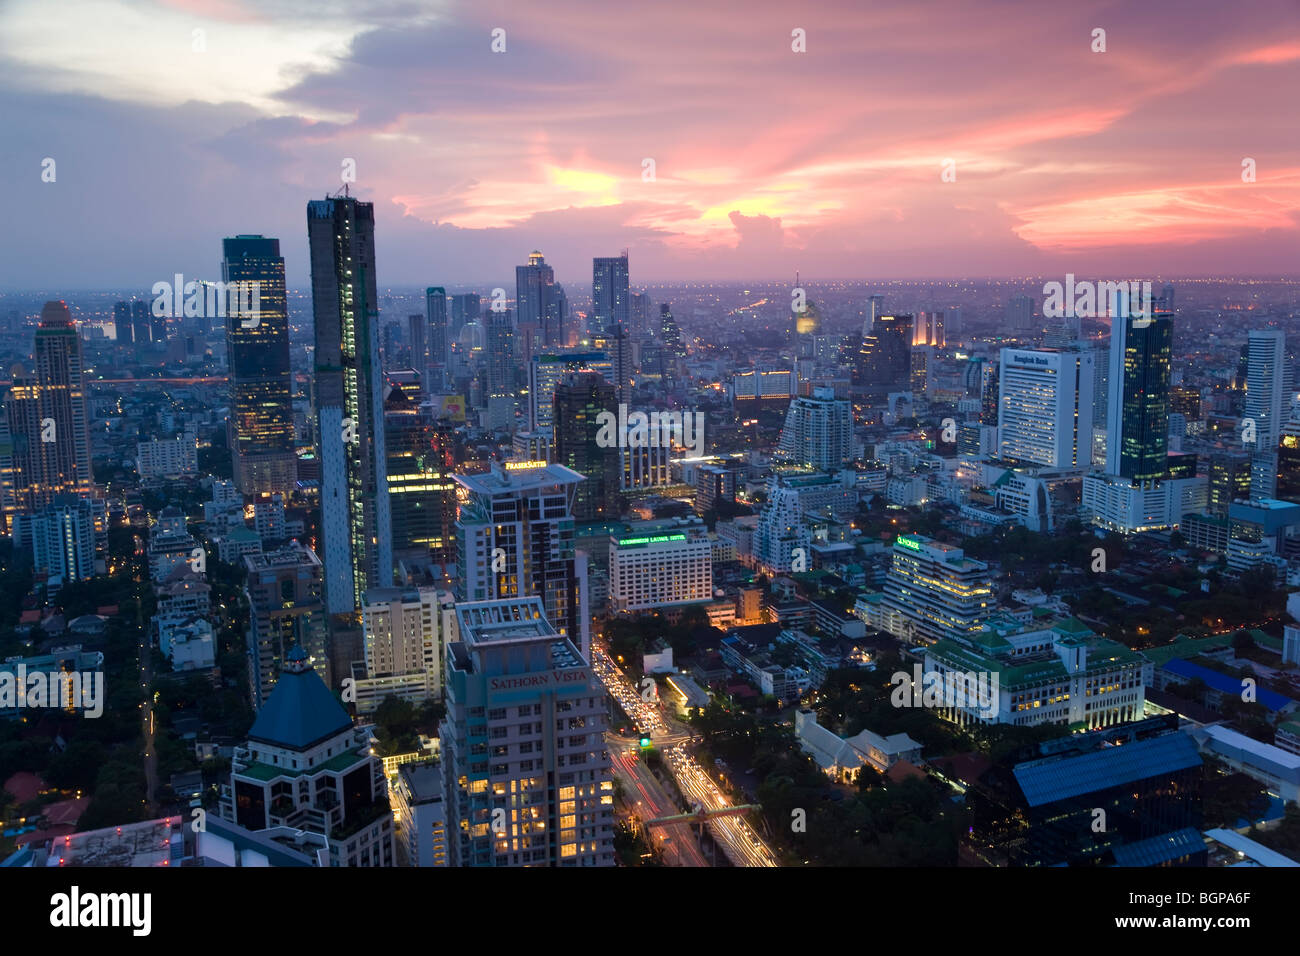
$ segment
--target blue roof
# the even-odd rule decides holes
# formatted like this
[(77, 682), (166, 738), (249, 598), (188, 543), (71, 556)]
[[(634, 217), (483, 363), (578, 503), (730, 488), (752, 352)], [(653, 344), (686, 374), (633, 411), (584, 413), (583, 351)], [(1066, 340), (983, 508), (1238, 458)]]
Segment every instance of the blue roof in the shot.
[(249, 733), (249, 739), (295, 750), (302, 750), (352, 727), (351, 717), (326, 686), (317, 673), (309, 668), (301, 670), (286, 668), (281, 673), (270, 695), (259, 712)]
[(1122, 867), (1141, 867), (1154, 866), (1205, 850), (1204, 838), (1197, 829), (1189, 827), (1183, 829), (1127, 844), (1116, 846), (1113, 851), (1116, 865)]
[(1121, 745), (1106, 747), (1077, 756), (1045, 758), (1018, 764), (1013, 773), (1030, 807), (1035, 807), (1200, 765), (1202, 761), (1194, 741), (1186, 733), (1176, 732)]
[[(1221, 673), (1182, 659), (1172, 659), (1164, 665), (1164, 669), (1173, 674), (1189, 678), (1199, 678), (1208, 686), (1214, 690), (1240, 697), (1243, 690), (1242, 679)], [(1256, 701), (1271, 711), (1279, 711), (1296, 702), (1281, 694), (1258, 685), (1255, 689)]]

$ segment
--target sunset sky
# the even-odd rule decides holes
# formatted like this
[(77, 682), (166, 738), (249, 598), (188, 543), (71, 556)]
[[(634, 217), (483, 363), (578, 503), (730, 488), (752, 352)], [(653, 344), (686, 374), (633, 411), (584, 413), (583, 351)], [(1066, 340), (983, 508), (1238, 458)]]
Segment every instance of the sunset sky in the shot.
[[(539, 247), (564, 283), (590, 283), (590, 257), (630, 249), (632, 280), (838, 278), (1050, 275), (1300, 275), (1300, 2), (998, 3), (684, 3), (433, 3), (254, 0), (11, 0), (0, 7), (4, 130), (0, 159), (13, 186), (0, 275), (3, 288), (145, 287), (176, 272), (216, 279), (222, 236), (254, 232), (281, 238), (291, 285), (307, 282), (305, 202), (340, 190), (343, 159), (356, 159), (355, 195), (376, 203), (380, 285), (513, 282), (513, 268)], [(505, 29), (506, 53), (492, 53), (492, 29)], [(791, 52), (793, 29), (806, 30), (806, 53)], [(1093, 29), (1106, 30), (1106, 53), (1091, 52)], [(56, 182), (41, 182), (43, 158), (56, 160)], [(1242, 159), (1255, 160), (1257, 182), (1242, 182)], [(941, 163), (954, 159), (956, 182), (941, 182)], [(654, 159), (655, 180), (642, 180), (645, 158)]]

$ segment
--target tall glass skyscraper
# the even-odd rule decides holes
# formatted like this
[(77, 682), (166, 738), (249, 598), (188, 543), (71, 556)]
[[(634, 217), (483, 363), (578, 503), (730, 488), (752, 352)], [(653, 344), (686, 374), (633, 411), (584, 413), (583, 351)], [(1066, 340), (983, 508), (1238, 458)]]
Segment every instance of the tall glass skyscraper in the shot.
[(895, 315), (876, 315), (872, 329), (864, 337), (862, 345), (854, 363), (852, 380), (855, 390), (882, 398), (891, 391), (905, 390), (909, 385), (911, 369), (910, 356), (913, 337), (913, 316), (909, 314)]
[(1165, 312), (1154, 312), (1149, 316), (1134, 316), (1125, 308), (1113, 319), (1110, 348), (1109, 399), (1107, 430), (1107, 472), (1140, 483), (1165, 478), (1168, 467), (1168, 436), (1169, 398), (1172, 340), (1172, 315)]
[(285, 292), (284, 261), (280, 254), (279, 240), (258, 235), (241, 235), (223, 240), (222, 278), (231, 297), (231, 283), (258, 283), (258, 312), (234, 314), (229, 307), (225, 318), (230, 382), (230, 413), (228, 429), (235, 483), (243, 494), (291, 492), (296, 476), (288, 322)]
[(591, 331), (596, 332), (610, 331), (619, 326), (627, 327), (630, 322), (630, 298), (628, 257), (626, 253), (619, 257), (598, 257), (593, 259), (593, 279)]
[(321, 545), (324, 551), (326, 608), (330, 614), (351, 613), (359, 608), (361, 596), (368, 587), (391, 587), (393, 566), (391, 524), (387, 484), (374, 245), (374, 206), (348, 196), (309, 201), (307, 208), (315, 331), (315, 398), (318, 458), (321, 469)]
[(440, 380), (447, 365), (448, 325), (448, 302), (445, 289), (441, 287), (428, 287), (426, 291), (425, 332), (424, 342), (425, 354), (425, 365), (416, 367), (425, 378), (422, 379), (426, 393), (432, 393), (444, 385), (441, 381), (434, 382), (432, 373), (426, 370), (437, 369), (437, 376)]
[(44, 303), (35, 339), (34, 370), (29, 374), (20, 365), (13, 369), (13, 382), (5, 402), (13, 449), (14, 507), (29, 514), (53, 504), (57, 496), (68, 494), (86, 495), (93, 485), (81, 341), (67, 305), (61, 300)]
[(564, 315), (561, 310), (563, 290), (555, 285), (553, 268), (546, 263), (542, 254), (535, 250), (529, 256), (528, 265), (516, 267), (517, 321), (520, 327), (533, 323), (540, 329), (542, 345), (548, 347), (565, 345)]

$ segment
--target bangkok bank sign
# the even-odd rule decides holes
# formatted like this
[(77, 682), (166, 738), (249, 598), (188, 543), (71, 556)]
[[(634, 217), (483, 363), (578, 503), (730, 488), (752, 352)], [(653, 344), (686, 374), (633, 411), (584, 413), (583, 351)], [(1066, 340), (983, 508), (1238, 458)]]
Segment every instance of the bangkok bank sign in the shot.
[(523, 689), (544, 690), (583, 684), (589, 682), (589, 674), (586, 668), (556, 669), (545, 673), (518, 676), (496, 676), (489, 679), (488, 690), (492, 692), (518, 690)]

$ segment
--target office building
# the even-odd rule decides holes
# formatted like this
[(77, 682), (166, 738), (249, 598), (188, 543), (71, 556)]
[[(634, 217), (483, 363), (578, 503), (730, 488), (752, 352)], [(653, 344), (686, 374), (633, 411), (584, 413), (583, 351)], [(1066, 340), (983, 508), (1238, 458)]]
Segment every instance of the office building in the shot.
[(1126, 303), (1121, 303), (1118, 315), (1112, 318), (1108, 383), (1107, 460), (1106, 472), (1140, 484), (1161, 479), (1167, 474), (1170, 367), (1172, 346), (1172, 319), (1169, 314), (1157, 312), (1145, 317), (1130, 315)]
[(630, 299), (628, 257), (625, 251), (620, 257), (598, 257), (593, 259), (592, 317), (590, 323), (591, 333), (610, 332), (619, 327), (627, 328), (630, 323)]
[(1000, 457), (1015, 464), (1034, 464), (1057, 468), (1087, 468), (1091, 458), (1092, 421), (1095, 354), (1090, 351), (1002, 349), (999, 376), (1000, 397), (998, 426)]
[(296, 646), (288, 653), (281, 678), (259, 712), (242, 747), (235, 748), (229, 783), (221, 789), (220, 818), (269, 837), (301, 831), (326, 837), (327, 848), (320, 865), (374, 867), (395, 865), (392, 817), (381, 760), (372, 753), (369, 727), (355, 727), (347, 712), (313, 670), (304, 649)]
[(295, 441), (284, 264), (278, 240), (252, 234), (223, 239), (222, 277), (229, 298), (239, 290), (240, 302), (248, 306), (248, 290), (255, 288), (256, 315), (252, 309), (225, 309), (226, 336), (230, 387), (229, 440), (235, 484), (243, 494), (290, 493), (297, 479), (297, 458)]
[(424, 556), (440, 566), (455, 562), (455, 484), (453, 480), (455, 439), (454, 424), (437, 418), (437, 407), (431, 403), (416, 404), (416, 390), (391, 387), (385, 401), (384, 413), (386, 468), (394, 554), (401, 557)]
[(14, 507), (27, 514), (44, 508), (64, 494), (86, 495), (91, 492), (93, 480), (91, 469), (86, 396), (81, 341), (65, 302), (53, 301), (44, 304), (35, 338), (34, 367), (30, 373), (18, 364), (12, 369), (12, 382), (5, 402), (13, 450)]
[(554, 461), (586, 478), (577, 488), (572, 517), (579, 523), (617, 520), (621, 510), (620, 494), (622, 449), (611, 443), (600, 443), (601, 416), (606, 413), (617, 416), (618, 410), (614, 388), (598, 372), (568, 372), (555, 390), (553, 419), (554, 423)]
[(1013, 335), (1027, 333), (1033, 330), (1034, 324), (1034, 313), (1036, 303), (1034, 297), (1021, 294), (1011, 296), (1004, 314), (1005, 325), (1004, 334)]
[(446, 658), (446, 717), (440, 729), (451, 866), (613, 866), (613, 781), (604, 736), (608, 698), (578, 648), (550, 625), (540, 599), (531, 597), (458, 604), (455, 610), (455, 638), (448, 644)]
[(513, 401), (517, 391), (515, 376), (517, 368), (514, 357), (514, 337), (515, 333), (510, 310), (490, 310), (487, 319), (484, 355), (484, 394), (486, 398), (507, 398)]
[(625, 530), (612, 533), (609, 539), (609, 599), (614, 612), (637, 612), (688, 604), (708, 602), (713, 598), (712, 565), (712, 547), (707, 530), (701, 522), (684, 523), (675, 519), (670, 521), (634, 522)]
[(911, 358), (911, 345), (913, 337), (913, 316), (909, 314), (894, 315), (876, 315), (870, 332), (865, 335), (854, 361), (852, 383), (855, 390), (873, 400), (883, 399), (889, 392), (906, 391), (910, 388)]
[(331, 614), (351, 613), (358, 608), (361, 594), (369, 587), (388, 587), (392, 581), (392, 534), (387, 486), (382, 403), (382, 378), (378, 337), (378, 300), (375, 270), (373, 205), (343, 196), (309, 202), (307, 211), (311, 262), (315, 348), (315, 402), (317, 417), (317, 459), (320, 463), (321, 537), (324, 549), (326, 607)]
[(448, 321), (448, 299), (443, 287), (428, 287), (426, 291), (426, 301), (423, 349), (424, 365), (415, 368), (422, 373), (422, 382), (426, 391), (431, 393), (439, 390), (447, 384), (442, 380), (448, 367), (449, 326)]
[(1292, 374), (1286, 356), (1284, 332), (1274, 329), (1249, 331), (1247, 346), (1247, 373), (1243, 423), (1253, 423), (1255, 440), (1247, 446), (1254, 450), (1257, 459), (1253, 464), (1251, 495), (1256, 498), (1271, 497), (1276, 493), (1276, 478), (1278, 469), (1277, 450), (1283, 426), (1290, 418), (1289, 402)]
[(894, 636), (910, 643), (929, 644), (941, 639), (966, 636), (980, 630), (996, 605), (991, 575), (986, 564), (966, 557), (962, 549), (916, 534), (896, 537), (892, 553), (892, 565), (886, 577), (883, 602), (895, 613), (900, 623)]
[(540, 344), (546, 348), (563, 347), (567, 342), (567, 331), (564, 326), (566, 304), (563, 300), (563, 289), (555, 285), (553, 268), (545, 262), (544, 255), (535, 249), (529, 256), (527, 265), (516, 267), (516, 304), (519, 326), (534, 325), (540, 330)]
[(462, 602), (533, 596), (541, 598), (548, 622), (586, 653), (589, 646), (589, 625), (582, 608), (585, 601), (586, 573), (580, 573), (580, 555), (576, 553), (574, 512), (578, 487), (586, 478), (563, 465), (534, 462), (493, 463), (489, 473), (453, 476), (463, 493), (456, 528), (459, 578), (457, 596)]
[(846, 466), (852, 458), (853, 426), (851, 405), (847, 399), (836, 399), (834, 389), (815, 386), (810, 396), (800, 396), (791, 401), (774, 457), (786, 462), (825, 472), (836, 471)]
[(327, 649), (327, 628), (323, 597), (323, 578), (321, 562), (314, 551), (295, 542), (279, 551), (245, 556), (246, 587), (250, 618), (247, 640), (250, 690), (254, 710), (259, 709), (268, 698), (280, 675), (290, 650), (296, 646), (304, 650), (320, 678), (328, 683), (331, 679)]

